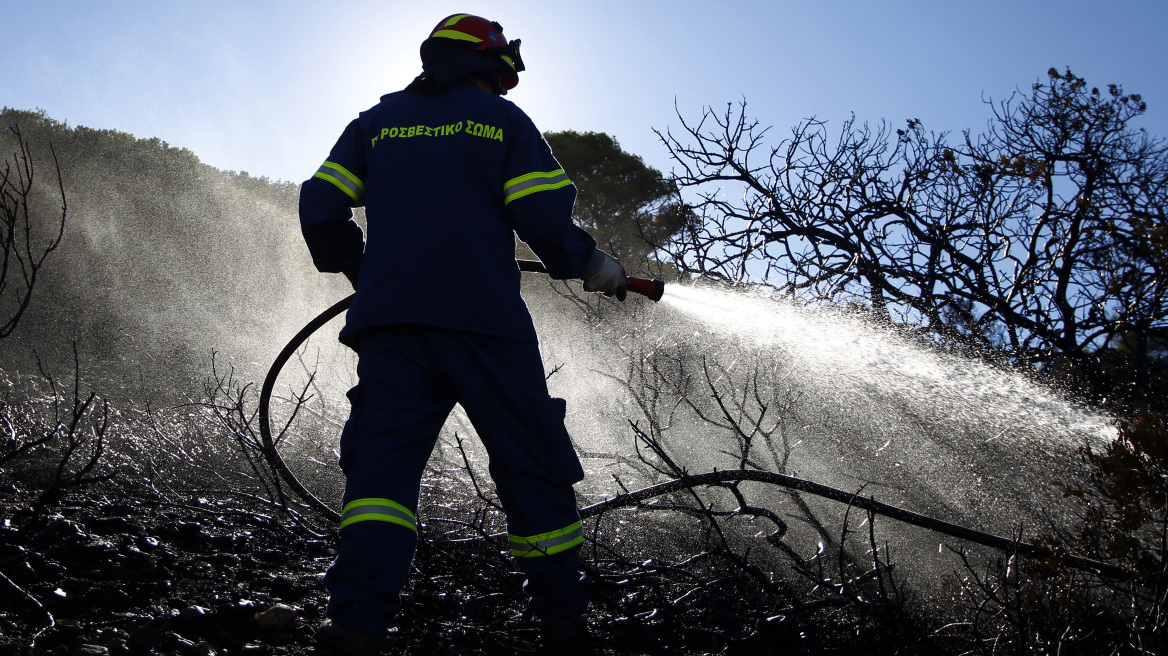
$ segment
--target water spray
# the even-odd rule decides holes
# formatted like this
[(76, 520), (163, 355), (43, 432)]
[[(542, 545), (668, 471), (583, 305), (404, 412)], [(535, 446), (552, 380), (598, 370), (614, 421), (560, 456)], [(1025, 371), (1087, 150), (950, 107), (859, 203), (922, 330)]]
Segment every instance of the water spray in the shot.
[[(1128, 573), (1114, 565), (1057, 551), (1040, 550), (1031, 544), (950, 523), (879, 502), (874, 499), (791, 476), (764, 471), (740, 470), (717, 470), (708, 474), (685, 475), (675, 480), (619, 495), (611, 499), (580, 509), (581, 519), (597, 515), (614, 508), (633, 506), (646, 500), (688, 488), (713, 485), (718, 486), (744, 481), (753, 481), (795, 489), (950, 536), (1026, 557), (1053, 560), (1064, 566), (1089, 571), (1120, 580), (1125, 579)], [(323, 516), (334, 522), (340, 522), (340, 514), (303, 486), (279, 455), (271, 433), (269, 405), (276, 380), (283, 366), (310, 336), (350, 306), (354, 295), (350, 295), (334, 304), (303, 327), (283, 349), (272, 364), (262, 386), (259, 399), (259, 428), (265, 456), (270, 465), (302, 500)], [(656, 302), (664, 296), (664, 281), (629, 277), (629, 291), (642, 295)], [(547, 274), (546, 267), (538, 261), (517, 260), (520, 271)]]

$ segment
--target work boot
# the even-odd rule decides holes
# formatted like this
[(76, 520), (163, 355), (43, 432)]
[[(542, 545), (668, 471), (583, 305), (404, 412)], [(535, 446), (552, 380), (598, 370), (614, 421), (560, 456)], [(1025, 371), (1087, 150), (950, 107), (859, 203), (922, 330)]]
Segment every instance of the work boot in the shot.
[(588, 624), (585, 616), (581, 614), (562, 618), (541, 618), (540, 627), (542, 649), (541, 653), (549, 655), (564, 655), (581, 656), (594, 653), (592, 647)]
[(382, 654), (383, 650), (397, 640), (397, 634), (393, 632), (389, 633), (375, 634), (356, 632), (342, 626), (330, 619), (326, 619), (319, 627), (316, 634), (318, 646), (326, 652), (341, 656), (355, 655), (360, 656), (377, 656)]

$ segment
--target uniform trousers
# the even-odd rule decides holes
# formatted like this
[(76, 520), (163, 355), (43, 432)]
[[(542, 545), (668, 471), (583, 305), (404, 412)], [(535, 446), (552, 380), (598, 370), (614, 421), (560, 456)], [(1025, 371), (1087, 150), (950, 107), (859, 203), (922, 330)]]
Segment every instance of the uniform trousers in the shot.
[(578, 571), (579, 518), (573, 486), (584, 474), (564, 425), (564, 401), (550, 397), (537, 344), (481, 334), (418, 325), (400, 325), (368, 329), (357, 335), (358, 383), (348, 394), (352, 409), (341, 435), (340, 465), (346, 476), (345, 507), (370, 505), (400, 515), (355, 515), (361, 508), (350, 509), (342, 519), (339, 552), (324, 577), (330, 596), (325, 615), (351, 630), (369, 633), (383, 632), (394, 620), (416, 546), (417, 530), (410, 527), (409, 514), (417, 515), (420, 481), (443, 424), (456, 403), (461, 404), (488, 452), (490, 473), (506, 515), (511, 547), (521, 547), (516, 562), (528, 579), (524, 584), (533, 614), (550, 619), (580, 614), (588, 603), (588, 579)]

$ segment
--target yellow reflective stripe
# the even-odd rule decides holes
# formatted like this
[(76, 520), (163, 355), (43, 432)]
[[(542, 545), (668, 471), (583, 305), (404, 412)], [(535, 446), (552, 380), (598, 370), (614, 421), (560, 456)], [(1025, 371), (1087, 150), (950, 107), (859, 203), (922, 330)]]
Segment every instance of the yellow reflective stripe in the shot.
[(557, 189), (573, 184), (562, 169), (550, 172), (534, 172), (520, 176), (506, 182), (504, 186), (505, 205), (517, 199), (537, 192)]
[(471, 16), (470, 14), (461, 14), (452, 16), (444, 25), (444, 27), (448, 27), (457, 23), (464, 18)]
[(502, 59), (513, 69), (516, 67), (512, 58), (506, 55), (500, 55), (501, 59)]
[(455, 30), (440, 30), (431, 35), (434, 38), (444, 38), (468, 41), (474, 43), (478, 43), (482, 41), (481, 39), (469, 34)]
[(338, 530), (342, 529), (351, 524), (363, 521), (382, 521), (401, 525), (417, 532), (416, 517), (414, 513), (407, 508), (389, 499), (375, 498), (366, 498), (352, 501), (344, 506)]
[(547, 533), (526, 537), (517, 536), (508, 534), (512, 553), (515, 557), (528, 558), (546, 556), (562, 552), (581, 544), (583, 540), (581, 522), (576, 522), (568, 527)]
[(355, 203), (360, 204), (365, 188), (363, 182), (357, 177), (340, 165), (326, 160), (313, 176), (330, 182), (347, 194)]
[(356, 176), (340, 165), (335, 163), (326, 161), (323, 166), (331, 168), (339, 172), (355, 185), (363, 192), (365, 188), (364, 183)]

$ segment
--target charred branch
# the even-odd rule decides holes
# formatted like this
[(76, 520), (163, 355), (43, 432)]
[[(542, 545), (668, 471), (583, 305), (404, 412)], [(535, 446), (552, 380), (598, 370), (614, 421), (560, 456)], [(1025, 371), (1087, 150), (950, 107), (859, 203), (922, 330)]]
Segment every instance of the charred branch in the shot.
[(61, 243), (66, 223), (67, 205), (60, 165), (55, 151), (50, 144), (61, 199), (60, 218), (54, 221), (46, 221), (41, 214), (32, 210), (30, 202), (35, 180), (36, 168), (30, 144), (26, 143), (18, 125), (7, 128), (16, 136), (18, 150), (10, 160), (6, 160), (0, 178), (0, 340), (11, 335), (29, 307), (38, 279), (48, 257)]

